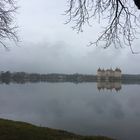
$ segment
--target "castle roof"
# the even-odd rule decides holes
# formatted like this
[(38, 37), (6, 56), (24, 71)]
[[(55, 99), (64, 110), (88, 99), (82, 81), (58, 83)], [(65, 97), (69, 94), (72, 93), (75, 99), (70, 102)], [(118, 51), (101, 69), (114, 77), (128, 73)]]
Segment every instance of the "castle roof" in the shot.
[(120, 72), (122, 71), (118, 68), (117, 68), (114, 70)]
[(102, 71), (103, 72), (105, 72), (104, 68)]
[[(96, 70), (99, 72), (103, 72), (107, 71), (110, 72), (114, 72), (114, 70), (111, 68), (106, 70), (98, 68), (100, 69)], [(122, 71), (118, 68), (116, 68), (115, 71), (119, 72), (120, 72)]]
[(111, 72), (114, 70), (110, 69), (105, 70)]
[(99, 71), (101, 71), (100, 67), (98, 70)]

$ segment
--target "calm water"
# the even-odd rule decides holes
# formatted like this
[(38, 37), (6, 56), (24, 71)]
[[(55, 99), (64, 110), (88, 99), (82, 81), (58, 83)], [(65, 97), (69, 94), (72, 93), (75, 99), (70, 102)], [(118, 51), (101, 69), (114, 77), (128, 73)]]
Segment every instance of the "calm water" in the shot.
[(140, 85), (122, 85), (122, 89), (117, 93), (114, 88), (112, 91), (108, 90), (102, 90), (99, 92), (97, 88), (98, 85), (95, 83), (82, 83), (78, 84), (70, 83), (38, 83), (30, 84), (28, 83), (23, 85), (21, 84), (0, 85), (0, 118), (6, 118), (16, 120), (29, 122), (35, 124), (48, 127), (62, 129), (76, 133), (86, 135), (103, 135), (112, 137), (116, 138), (120, 140), (136, 140), (140, 138)]

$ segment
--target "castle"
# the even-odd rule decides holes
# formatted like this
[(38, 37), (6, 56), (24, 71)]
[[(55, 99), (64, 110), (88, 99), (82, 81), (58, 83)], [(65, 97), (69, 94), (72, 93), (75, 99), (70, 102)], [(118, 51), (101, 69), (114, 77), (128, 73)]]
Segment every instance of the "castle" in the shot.
[(101, 69), (99, 68), (97, 71), (97, 80), (107, 80), (105, 81), (112, 80), (120, 80), (122, 75), (121, 72), (122, 71), (118, 68), (114, 69), (116, 70), (108, 69), (107, 70)]

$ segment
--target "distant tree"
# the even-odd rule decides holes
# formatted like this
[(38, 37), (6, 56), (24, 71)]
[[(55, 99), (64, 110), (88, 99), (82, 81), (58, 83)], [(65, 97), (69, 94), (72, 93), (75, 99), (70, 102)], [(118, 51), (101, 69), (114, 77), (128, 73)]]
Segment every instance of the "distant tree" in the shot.
[(2, 78), (0, 80), (4, 83), (9, 84), (11, 79), (11, 75), (10, 71), (6, 71), (8, 72), (2, 72), (0, 77)]
[(14, 25), (14, 13), (15, 13), (17, 8), (15, 0), (0, 0), (0, 44), (2, 44), (6, 49), (7, 47), (4, 42), (4, 39), (15, 40), (13, 41), (18, 41), (17, 33), (16, 32), (17, 26)]
[(137, 30), (138, 32), (137, 26), (139, 29), (140, 25), (140, 17), (138, 11), (139, 8), (140, 10), (140, 0), (67, 0), (68, 4), (68, 9), (66, 10), (66, 14), (69, 17), (67, 22), (66, 23), (73, 21), (75, 24), (72, 29), (76, 29), (78, 32), (83, 31), (83, 26), (86, 23), (90, 25), (90, 21), (96, 18), (103, 22), (103, 18), (106, 22), (107, 20), (107, 25), (105, 24), (104, 23), (105, 27), (103, 31), (99, 37), (95, 42), (90, 42), (89, 46), (94, 44), (98, 46), (100, 42), (104, 48), (107, 48), (113, 44), (116, 48), (119, 47), (123, 47), (124, 45), (129, 46), (132, 52), (134, 53), (133, 49), (132, 48), (132, 43), (135, 38), (136, 40)]

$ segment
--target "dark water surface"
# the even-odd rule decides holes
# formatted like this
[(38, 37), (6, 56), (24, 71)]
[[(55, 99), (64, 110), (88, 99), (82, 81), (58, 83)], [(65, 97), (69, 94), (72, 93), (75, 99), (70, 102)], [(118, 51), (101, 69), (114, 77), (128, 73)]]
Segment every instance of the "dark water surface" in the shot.
[(0, 84), (0, 118), (4, 118), (21, 121), (24, 121), (43, 126), (54, 128), (62, 129), (76, 133), (86, 135), (103, 135), (116, 138), (119, 140), (136, 140), (140, 139), (140, 85), (122, 85), (122, 89), (118, 92), (114, 90), (104, 90), (98, 91), (96, 83), (82, 83), (78, 84), (70, 83), (28, 83), (26, 84), (12, 84), (8, 85)]

